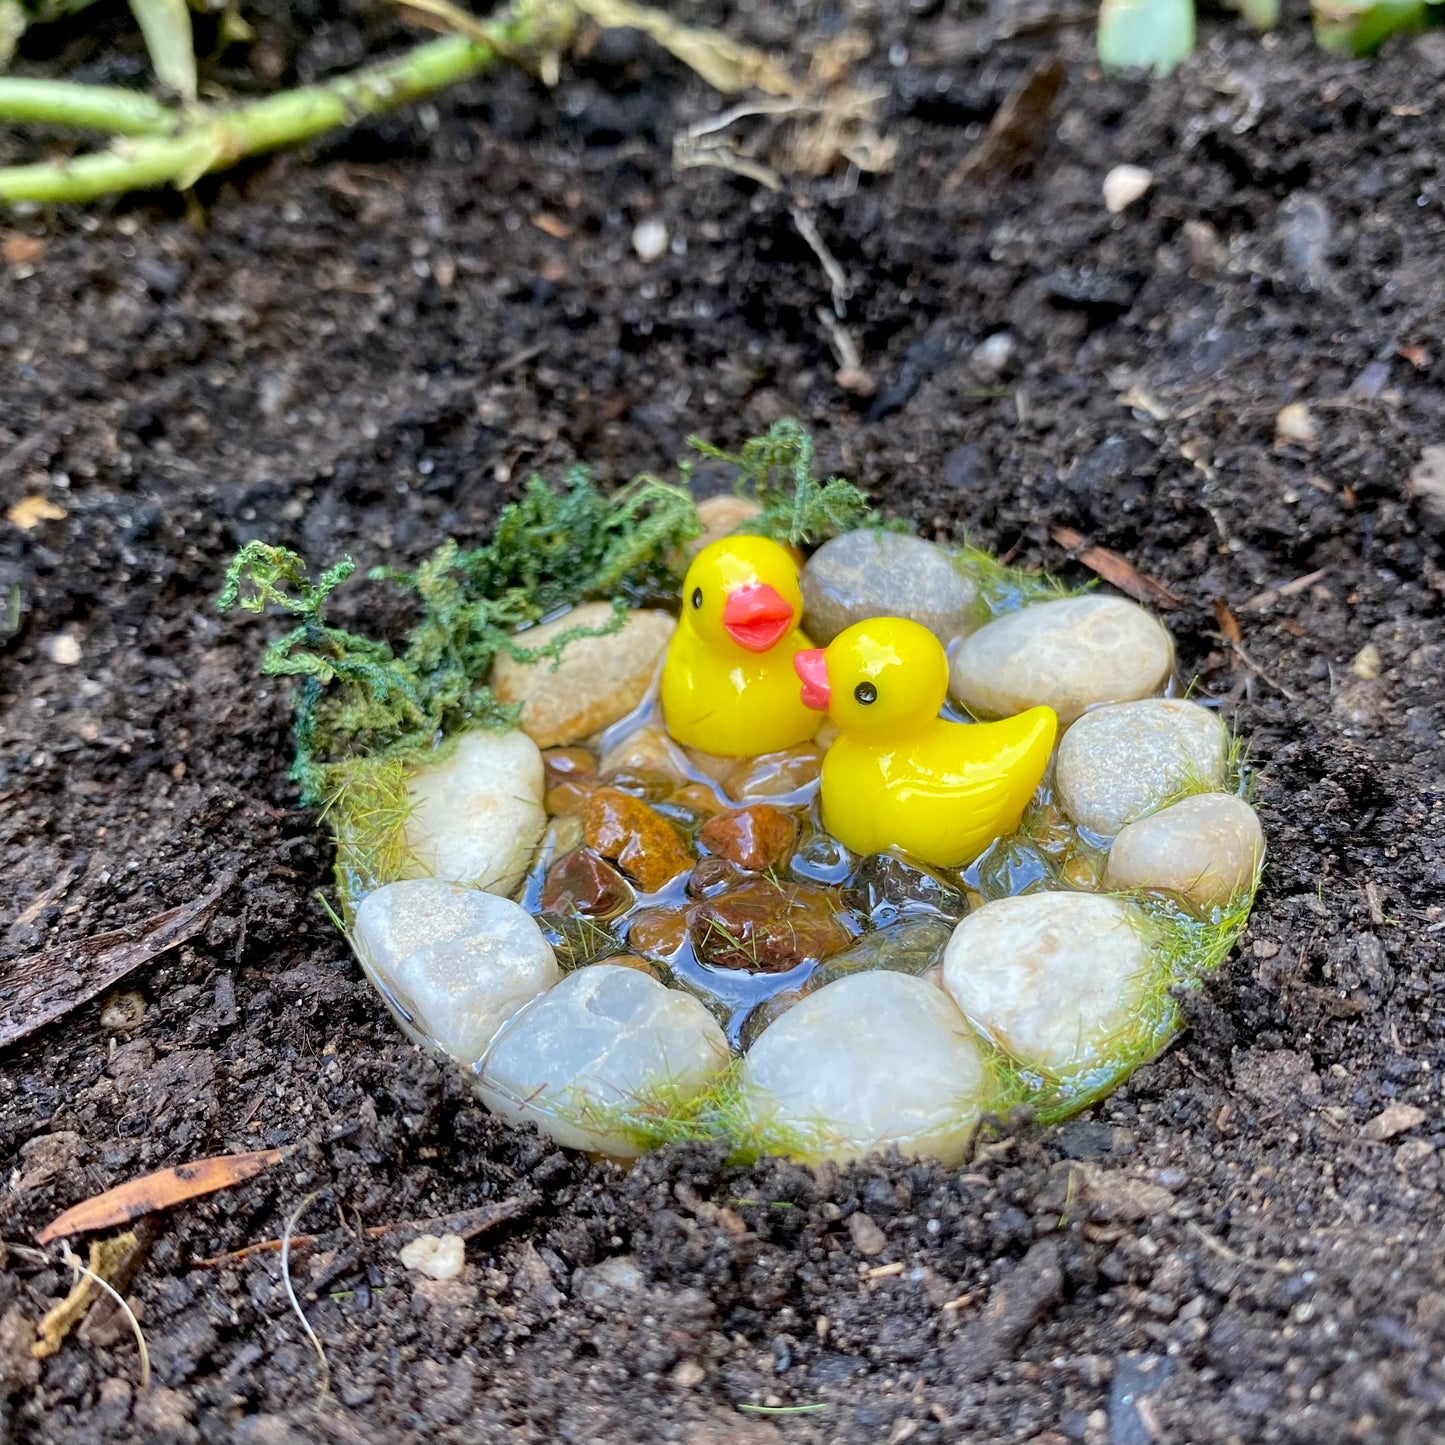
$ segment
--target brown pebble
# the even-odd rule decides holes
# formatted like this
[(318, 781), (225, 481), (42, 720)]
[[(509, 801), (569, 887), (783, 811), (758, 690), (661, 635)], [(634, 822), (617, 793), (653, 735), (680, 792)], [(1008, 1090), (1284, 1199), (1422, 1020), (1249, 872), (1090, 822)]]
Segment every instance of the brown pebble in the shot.
[(688, 926), (698, 957), (716, 967), (768, 973), (783, 972), (805, 962), (824, 959), (850, 943), (853, 935), (836, 913), (832, 894), (823, 889), (806, 885), (781, 885), (755, 878), (737, 888), (693, 905), (687, 912)]
[(611, 917), (623, 912), (631, 905), (634, 896), (632, 890), (616, 869), (585, 849), (579, 849), (558, 860), (547, 873), (540, 895), (541, 907), (546, 910), (570, 911), (599, 917)]
[(729, 797), (739, 802), (775, 797), (791, 793), (817, 780), (821, 771), (822, 751), (812, 744), (803, 744), (796, 747), (745, 759), (735, 765), (724, 780), (724, 788)]
[(750, 871), (763, 871), (782, 862), (791, 855), (797, 836), (797, 824), (792, 816), (764, 803), (720, 813), (708, 821), (701, 830), (700, 841), (713, 852)]
[(710, 816), (723, 810), (725, 805), (717, 796), (713, 789), (706, 784), (694, 782), (677, 789), (669, 800), (704, 816)]
[(584, 814), (587, 845), (602, 857), (613, 861), (646, 892), (655, 892), (690, 866), (693, 860), (676, 831), (664, 818), (638, 799), (615, 789), (602, 787), (588, 799)]
[(594, 777), (597, 772), (597, 763), (590, 751), (580, 746), (546, 750), (542, 755), (546, 778), (546, 785), (549, 789), (565, 782), (574, 782)]
[(678, 910), (659, 908), (647, 908), (639, 911), (631, 920), (627, 937), (628, 945), (641, 954), (670, 959), (681, 949), (687, 938), (688, 930), (686, 916)]
[(884, 1232), (868, 1214), (860, 1212), (848, 1216), (847, 1227), (854, 1246), (858, 1253), (866, 1257), (873, 1257), (884, 1249), (887, 1241)]
[(652, 962), (635, 954), (612, 955), (601, 961), (611, 965), (626, 967), (646, 974), (660, 982), (664, 981), (661, 970)]
[(594, 789), (588, 782), (568, 781), (551, 788), (545, 796), (545, 807), (549, 816), (559, 816), (583, 813)]
[(693, 868), (687, 884), (687, 891), (690, 896), (703, 899), (710, 898), (740, 885), (744, 880), (743, 873), (726, 858), (714, 856), (700, 858)]

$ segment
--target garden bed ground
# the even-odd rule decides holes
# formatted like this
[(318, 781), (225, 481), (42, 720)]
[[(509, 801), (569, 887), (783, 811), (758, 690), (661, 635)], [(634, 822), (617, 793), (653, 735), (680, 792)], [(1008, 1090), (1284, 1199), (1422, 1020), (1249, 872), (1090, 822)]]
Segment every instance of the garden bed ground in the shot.
[[(7, 1051), (0, 1074), (1, 1233), (23, 1241), (63, 1206), (144, 1170), (232, 1149), (297, 1146), (271, 1174), (165, 1218), (134, 1284), (159, 1388), (139, 1399), (130, 1336), (102, 1323), (37, 1367), (24, 1328), (66, 1284), (13, 1258), (0, 1281), (0, 1433), (16, 1440), (686, 1442), (1428, 1441), (1445, 1426), (1441, 942), (1445, 928), (1440, 521), (1406, 503), (1406, 479), (1445, 411), (1445, 36), (1396, 47), (1372, 65), (1327, 61), (1298, 26), (1276, 44), (1222, 31), (1174, 79), (1145, 88), (1090, 75), (1086, 16), (1017, 8), (922, 15), (858, 5), (900, 152), (893, 175), (813, 194), (819, 230), (856, 285), (849, 321), (878, 389), (870, 401), (841, 390), (816, 314), (828, 287), (783, 198), (716, 170), (671, 173), (668, 142), (709, 103), (699, 84), (634, 36), (608, 36), (550, 92), (503, 73), (420, 113), (206, 188), (203, 214), (171, 201), (9, 224), (0, 277), (0, 479), (5, 507), (40, 493), (66, 512), (27, 531), (0, 523), (0, 840), (6, 977), (39, 951), (136, 924), (233, 876), (203, 931), (132, 976), (146, 1010), (133, 1032), (114, 1032), (91, 1003)], [(613, 476), (669, 466), (690, 430), (732, 444), (788, 413), (815, 429), (823, 458), (929, 533), (970, 534), (1018, 561), (1085, 576), (1049, 534), (1062, 525), (1117, 550), (1177, 594), (1182, 660), (1251, 740), (1271, 858), (1250, 930), (1170, 1051), (1092, 1113), (1053, 1131), (1016, 1126), (958, 1172), (880, 1163), (821, 1178), (790, 1164), (730, 1170), (707, 1150), (664, 1152), (625, 1174), (495, 1126), (446, 1070), (403, 1042), (316, 901), (330, 862), (315, 817), (291, 808), (285, 696), (254, 676), (266, 626), (217, 618), (212, 603), (230, 553), (251, 536), (372, 563), (419, 559), (447, 532), (474, 540), (528, 472), (585, 457)], [(1069, 74), (1047, 142), (1027, 175), (979, 179), (956, 170), (1026, 64), (1060, 50)], [(507, 1200), (515, 1217), (475, 1239), (459, 1282), (422, 1282), (361, 1227), (439, 1215)], [(294, 1275), (332, 1365), (327, 1401), (270, 1254), (205, 1269), (194, 1262), (271, 1238), (313, 1189)], [(331, 10), (306, 42), (264, 18), (254, 63), (285, 75), (356, 59), (370, 39)], [(741, 37), (805, 54), (841, 20), (762, 4), (728, 22)], [(1101, 177), (1121, 160), (1153, 168), (1154, 191), (1118, 219), (1103, 210)], [(1296, 399), (1311, 404), (1318, 444), (1275, 446), (1275, 414)], [(1015, 363), (998, 381), (980, 375), (971, 353), (994, 330), (1015, 337)], [(665, 220), (674, 248), (644, 265), (628, 240), (642, 216)]]

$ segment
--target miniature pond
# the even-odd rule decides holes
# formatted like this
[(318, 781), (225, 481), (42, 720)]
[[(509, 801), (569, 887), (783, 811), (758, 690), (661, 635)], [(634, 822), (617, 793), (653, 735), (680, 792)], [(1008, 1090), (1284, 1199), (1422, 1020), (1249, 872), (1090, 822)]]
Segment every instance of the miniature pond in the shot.
[[(956, 1162), (982, 1120), (1023, 1104), (1049, 1121), (1105, 1094), (1172, 1037), (1178, 987), (1196, 984), (1228, 951), (1248, 915), (1264, 850), (1234, 740), (1214, 710), (1183, 695), (1168, 631), (1141, 606), (1097, 591), (1071, 595), (969, 548), (952, 549), (850, 520), (819, 546), (778, 528), (773, 542), (747, 535), (789, 509), (756, 485), (751, 495), (711, 499), (640, 553), (642, 569), (538, 614), (485, 652), (485, 702), (499, 714), (432, 728), (430, 746), (377, 739), (326, 765), (345, 927), (365, 970), (411, 1039), (456, 1061), (487, 1107), (569, 1145), (623, 1158), (676, 1139), (723, 1138), (740, 1158), (767, 1152), (844, 1160), (886, 1147)], [(849, 659), (887, 655), (860, 683)], [(921, 699), (911, 719), (887, 711), (912, 691)], [(751, 754), (736, 738), (788, 743)], [(704, 626), (713, 593), (726, 628)], [(785, 499), (796, 515), (808, 478)], [(310, 645), (325, 645), (317, 609)]]

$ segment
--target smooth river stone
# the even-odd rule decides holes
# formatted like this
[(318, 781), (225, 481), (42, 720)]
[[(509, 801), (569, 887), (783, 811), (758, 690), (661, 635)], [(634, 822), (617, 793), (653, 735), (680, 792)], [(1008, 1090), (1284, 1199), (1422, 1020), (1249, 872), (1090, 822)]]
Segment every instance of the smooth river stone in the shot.
[(744, 1058), (740, 1076), (745, 1104), (754, 1123), (809, 1159), (851, 1160), (896, 1145), (905, 1156), (937, 1158), (947, 1165), (958, 1164), (979, 1111), (986, 1077), (979, 1047), (960, 1011), (945, 992), (921, 979), (895, 972), (875, 971), (848, 976), (811, 993), (766, 1027)]
[[(567, 644), (554, 671), (551, 659), (521, 664), (504, 653), (495, 661), (489, 683), (500, 702), (521, 704), (521, 728), (543, 748), (574, 743), (623, 718), (642, 701), (674, 629), (674, 620), (663, 612), (631, 610), (620, 630), (603, 636), (579, 638)], [(580, 605), (560, 618), (516, 634), (515, 643), (525, 648), (540, 648), (571, 627), (604, 627), (614, 616), (610, 603), (597, 602)]]
[(691, 906), (686, 913), (688, 929), (697, 957), (713, 967), (759, 973), (783, 973), (803, 963), (825, 958), (848, 946), (853, 935), (838, 915), (833, 897), (826, 890), (805, 884), (779, 884), (763, 879), (754, 879)]
[(703, 1090), (729, 1064), (729, 1050), (722, 1030), (704, 1006), (689, 994), (668, 988), (635, 968), (604, 963), (577, 970), (514, 1017), (491, 1043), (476, 1083), (476, 1092), (489, 1109), (517, 1125), (531, 1123), (561, 1145), (619, 1157), (635, 1157), (644, 1149), (627, 1127), (624, 1114), (645, 1109), (651, 1097), (662, 1096), (674, 1109)]
[(884, 927), (871, 930), (820, 965), (809, 980), (810, 987), (819, 988), (849, 975), (878, 969), (918, 976), (940, 959), (952, 933), (953, 921), (934, 917), (905, 917)]
[(1162, 690), (1174, 666), (1173, 644), (1166, 629), (1141, 607), (1114, 596), (1089, 595), (1034, 604), (991, 621), (963, 641), (951, 654), (950, 670), (952, 695), (975, 712), (994, 717), (1010, 716), (1040, 703), (1053, 707), (1065, 727), (1092, 705), (1141, 699)]
[(1116, 837), (1108, 854), (1104, 886), (1119, 890), (1159, 890), (1177, 893), (1202, 910), (1224, 905), (1250, 887), (1264, 854), (1264, 838), (1258, 816), (1250, 805), (1232, 794), (1204, 793), (1185, 798), (1158, 812), (1129, 824)]
[(859, 530), (833, 538), (812, 554), (799, 579), (804, 601), (804, 630), (817, 646), (824, 646), (852, 623), (881, 615), (905, 617), (927, 627), (945, 644), (972, 630), (977, 620), (979, 596), (977, 582), (959, 569), (942, 549), (923, 539), (905, 534)]
[(692, 856), (669, 822), (645, 803), (615, 788), (600, 788), (588, 798), (584, 813), (586, 844), (604, 859), (616, 861), (620, 869), (645, 892), (655, 892), (692, 865)]
[(717, 814), (706, 822), (699, 833), (700, 841), (713, 853), (727, 859), (741, 868), (753, 871), (763, 871), (782, 863), (791, 855), (797, 836), (797, 822), (791, 815), (765, 804), (757, 804)]
[(1160, 698), (1096, 707), (1077, 720), (1060, 742), (1055, 771), (1055, 793), (1064, 810), (1076, 824), (1095, 833), (1110, 836), (1186, 785), (1216, 790), (1226, 782), (1227, 728), (1217, 714), (1195, 703), (1183, 700)]
[(957, 926), (944, 954), (943, 985), (973, 1023), (1025, 1065), (1065, 1075), (1108, 1061), (1107, 1042), (1135, 1016), (1150, 983), (1150, 958), (1131, 909), (1115, 899), (1073, 892), (1045, 892), (988, 901)]
[(364, 968), (414, 1042), (436, 1045), (466, 1069), (476, 1065), (497, 1030), (534, 998), (557, 983), (562, 976), (551, 949), (531, 914), (507, 899), (439, 879), (420, 879), (392, 882), (365, 896), (356, 913), (351, 940)]
[(478, 729), (461, 737), (445, 762), (416, 772), (406, 789), (411, 808), (404, 827), (406, 846), (421, 870), (434, 876), (509, 896), (519, 887), (547, 821), (543, 806), (544, 767), (536, 742), (519, 730), (501, 733)]
[(875, 926), (882, 927), (901, 917), (922, 914), (940, 917), (954, 923), (968, 912), (967, 901), (962, 891), (932, 870), (892, 853), (881, 853), (865, 856), (843, 889), (842, 900), (848, 908), (868, 916)]

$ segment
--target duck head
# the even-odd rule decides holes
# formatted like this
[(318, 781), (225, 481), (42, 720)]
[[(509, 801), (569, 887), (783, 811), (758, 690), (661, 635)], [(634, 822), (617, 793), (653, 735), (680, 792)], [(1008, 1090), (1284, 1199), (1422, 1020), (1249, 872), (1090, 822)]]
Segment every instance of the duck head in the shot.
[(751, 653), (765, 653), (796, 629), (802, 612), (797, 563), (783, 546), (764, 537), (741, 536), (721, 539), (704, 548), (690, 564), (682, 589), (682, 621), (712, 645), (732, 644)]
[(881, 735), (917, 726), (937, 718), (947, 693), (949, 674), (945, 651), (933, 633), (919, 624), (902, 618), (880, 617), (857, 623), (844, 630), (824, 649), (809, 649), (796, 653), (792, 662), (802, 682), (802, 701), (809, 707), (826, 712), (844, 734)]

